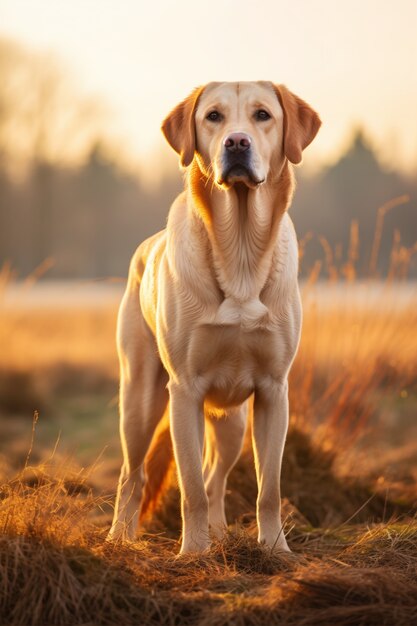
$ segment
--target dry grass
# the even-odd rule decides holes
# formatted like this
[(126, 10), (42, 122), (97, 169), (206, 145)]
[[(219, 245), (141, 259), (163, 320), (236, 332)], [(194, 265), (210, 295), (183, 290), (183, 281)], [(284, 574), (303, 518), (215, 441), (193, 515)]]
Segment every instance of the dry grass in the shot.
[[(110, 503), (89, 488), (90, 474), (83, 472), (70, 472), (54, 465), (27, 468), (2, 486), (0, 505), (0, 620), (2, 624), (64, 625), (81, 624), (254, 624), (362, 624), (408, 626), (417, 620), (417, 520), (413, 518), (364, 525), (341, 524), (328, 529), (312, 528), (292, 506), (285, 504), (289, 542), (294, 551), (291, 555), (274, 553), (256, 544), (254, 522), (230, 530), (223, 541), (215, 541), (209, 553), (198, 557), (176, 559), (178, 541), (151, 532), (130, 545), (107, 544), (104, 540)], [(319, 482), (316, 489), (325, 496)]]
[(116, 307), (66, 310), (62, 308), (52, 311), (50, 309), (0, 308), (0, 344), (2, 348), (0, 355), (0, 405), (14, 412), (18, 412), (26, 408), (33, 409), (47, 408), (50, 396), (57, 392), (72, 391), (100, 391), (109, 387), (109, 382), (116, 380), (118, 368), (115, 341)]

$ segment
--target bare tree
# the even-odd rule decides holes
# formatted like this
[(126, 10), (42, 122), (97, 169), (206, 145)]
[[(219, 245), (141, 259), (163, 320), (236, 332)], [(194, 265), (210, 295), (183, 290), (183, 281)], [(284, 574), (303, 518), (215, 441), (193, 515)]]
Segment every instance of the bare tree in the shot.
[(60, 65), (48, 55), (30, 53), (10, 41), (1, 39), (0, 46), (0, 158), (4, 169), (26, 171), (31, 177), (32, 185), (30, 222), (33, 233), (32, 251), (34, 264), (41, 262), (48, 256), (53, 235), (53, 178), (56, 165), (69, 162), (87, 154), (93, 141), (104, 134), (106, 112), (97, 99), (80, 95)]

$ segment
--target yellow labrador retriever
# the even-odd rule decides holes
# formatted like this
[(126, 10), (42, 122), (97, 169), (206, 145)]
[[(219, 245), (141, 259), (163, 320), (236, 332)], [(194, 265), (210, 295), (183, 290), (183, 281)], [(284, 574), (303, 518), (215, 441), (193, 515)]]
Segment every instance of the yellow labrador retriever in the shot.
[(284, 551), (288, 549), (280, 521), (280, 469), (288, 422), (288, 375), (299, 341), (302, 314), (297, 279), (298, 256), (296, 235), (287, 212), (294, 189), (292, 165), (301, 162), (303, 149), (313, 140), (322, 122), (312, 108), (284, 86), (263, 82), (212, 83), (196, 90), (170, 113), (161, 127), (168, 142), (180, 156), (185, 172), (185, 189), (172, 204), (166, 229), (143, 242), (134, 255), (119, 316), (118, 345), (121, 368), (121, 435), (124, 458), (110, 538), (135, 538), (144, 482), (144, 460), (156, 428), (169, 402), (171, 432), (180, 483), (183, 527), (181, 553), (204, 551), (209, 545), (209, 528), (218, 535), (226, 525), (224, 502), (226, 479), (240, 452), (246, 424), (248, 398), (254, 393), (253, 442), (258, 484), (257, 517), (260, 542)]

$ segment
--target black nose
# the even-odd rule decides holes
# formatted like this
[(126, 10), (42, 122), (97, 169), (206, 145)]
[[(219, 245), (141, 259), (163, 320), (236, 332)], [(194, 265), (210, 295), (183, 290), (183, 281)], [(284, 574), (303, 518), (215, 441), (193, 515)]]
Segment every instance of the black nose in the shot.
[(223, 143), (228, 152), (241, 152), (245, 151), (249, 149), (251, 145), (251, 140), (250, 136), (245, 133), (241, 132), (235, 132), (237, 133), (232, 133), (225, 138)]

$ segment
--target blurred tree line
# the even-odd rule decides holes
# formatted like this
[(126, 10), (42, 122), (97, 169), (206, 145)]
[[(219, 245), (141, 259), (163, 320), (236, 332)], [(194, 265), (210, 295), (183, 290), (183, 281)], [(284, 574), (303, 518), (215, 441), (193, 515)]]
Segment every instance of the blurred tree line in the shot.
[[(8, 41), (0, 40), (0, 266), (8, 261), (20, 277), (26, 276), (47, 259), (54, 261), (46, 276), (56, 278), (96, 278), (126, 275), (131, 254), (140, 241), (164, 226), (169, 206), (182, 185), (180, 174), (164, 167), (164, 176), (154, 188), (144, 185), (139, 175), (134, 175), (117, 163), (103, 137), (105, 116), (100, 103), (77, 94), (60, 68), (44, 57), (32, 55)], [(298, 187), (291, 211), (302, 246), (302, 272), (309, 273), (313, 269), (331, 277), (342, 272), (347, 278), (368, 273), (371, 261), (378, 207), (395, 197), (408, 194), (410, 200), (385, 213), (376, 270), (384, 274), (398, 262), (394, 273), (401, 274), (406, 258), (410, 264), (410, 275), (417, 276), (417, 265), (413, 247), (417, 239), (417, 183), (394, 171), (386, 171), (381, 165), (359, 129), (349, 149), (337, 163), (314, 177), (307, 177), (297, 171)], [(84, 154), (82, 163), (74, 164), (67, 155)]]

